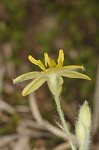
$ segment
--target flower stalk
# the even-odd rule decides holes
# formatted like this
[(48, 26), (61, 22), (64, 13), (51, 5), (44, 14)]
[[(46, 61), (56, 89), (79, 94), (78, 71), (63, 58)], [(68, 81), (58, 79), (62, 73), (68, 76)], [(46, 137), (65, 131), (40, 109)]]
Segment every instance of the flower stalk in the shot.
[(57, 108), (58, 113), (63, 127), (65, 132), (67, 136), (67, 138), (71, 146), (72, 150), (76, 150), (76, 148), (74, 144), (73, 143), (73, 142), (70, 131), (69, 130), (66, 122), (64, 116), (63, 112), (61, 107), (60, 100), (59, 96), (54, 96)]

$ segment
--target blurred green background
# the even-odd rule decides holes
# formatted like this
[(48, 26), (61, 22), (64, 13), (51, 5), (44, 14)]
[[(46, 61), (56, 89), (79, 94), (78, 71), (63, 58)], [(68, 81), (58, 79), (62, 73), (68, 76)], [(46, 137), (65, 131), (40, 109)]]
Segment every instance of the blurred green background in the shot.
[[(86, 98), (91, 106), (93, 113), (94, 111), (94, 96), (96, 84), (96, 79), (97, 69), (99, 61), (99, 1), (97, 0), (92, 1), (92, 0), (42, 0), (0, 0), (0, 64), (1, 72), (0, 87), (1, 99), (9, 104), (15, 108), (20, 105), (29, 106), (28, 102), (27, 97), (22, 97), (21, 92), (23, 88), (26, 84), (24, 83), (14, 86), (11, 80), (21, 74), (25, 73), (29, 71), (39, 70), (39, 68), (35, 66), (28, 61), (28, 55), (30, 54), (37, 59), (41, 59), (43, 62), (43, 56), (44, 52), (48, 52), (49, 55), (56, 60), (57, 60), (58, 53), (59, 49), (63, 49), (65, 54), (65, 60), (64, 65), (69, 65), (73, 64), (77, 65), (81, 65), (83, 64), (86, 70), (85, 74), (89, 76), (92, 80), (91, 82), (83, 80), (77, 79), (64, 79), (64, 82), (62, 94), (65, 104), (67, 104), (66, 108), (63, 108), (68, 110), (64, 113), (68, 113), (69, 109), (73, 110), (72, 115), (66, 114), (66, 118), (71, 124), (73, 130), (75, 118), (70, 116), (78, 117), (77, 116), (78, 105), (82, 103)], [(51, 94), (48, 89), (46, 84), (36, 92), (36, 96), (41, 113), (44, 118), (54, 123), (54, 115), (56, 115), (55, 108), (56, 108), (54, 103)], [(21, 118), (19, 113), (15, 113), (10, 116), (2, 112), (0, 120), (0, 136), (16, 133), (16, 129)], [(62, 140), (55, 138), (54, 142), (50, 141), (50, 149)], [(98, 130), (93, 141), (96, 144), (99, 139)], [(4, 116), (9, 118), (8, 122), (5, 121)], [(44, 107), (42, 109), (42, 103)]]

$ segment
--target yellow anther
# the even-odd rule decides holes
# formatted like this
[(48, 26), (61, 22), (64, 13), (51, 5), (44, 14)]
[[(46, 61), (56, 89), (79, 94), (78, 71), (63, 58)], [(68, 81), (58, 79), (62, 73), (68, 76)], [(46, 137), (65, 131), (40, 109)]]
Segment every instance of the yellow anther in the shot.
[(28, 57), (28, 58), (32, 63), (38, 66), (43, 70), (47, 70), (46, 69), (42, 62), (39, 60), (34, 59), (30, 54)]
[(33, 64), (38, 65), (38, 60), (34, 59), (30, 54), (28, 57), (28, 58)]
[(51, 67), (57, 66), (56, 65), (56, 64), (54, 60), (53, 59), (49, 60), (51, 61)]
[(64, 58), (64, 54), (62, 49), (61, 51), (60, 49), (59, 54), (57, 62), (58, 60), (58, 66), (61, 67), (63, 66)]
[(46, 68), (48, 64), (49, 66), (49, 57), (47, 53), (44, 53), (45, 64)]
[(45, 66), (43, 64), (39, 59), (38, 61), (38, 65), (42, 70), (46, 70)]
[(46, 66), (50, 67), (54, 67), (56, 64), (54, 60), (49, 57), (47, 53), (44, 54), (45, 60), (45, 66), (48, 67)]

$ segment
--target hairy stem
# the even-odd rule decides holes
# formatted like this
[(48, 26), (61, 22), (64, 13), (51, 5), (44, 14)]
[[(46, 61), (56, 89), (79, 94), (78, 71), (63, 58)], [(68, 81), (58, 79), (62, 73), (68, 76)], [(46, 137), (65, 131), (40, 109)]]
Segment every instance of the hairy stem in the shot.
[(57, 110), (59, 114), (59, 116), (61, 120), (62, 124), (67, 136), (67, 138), (71, 146), (72, 150), (76, 150), (76, 148), (74, 144), (73, 143), (73, 139), (72, 141), (71, 135), (65, 120), (63, 112), (61, 107), (60, 102), (59, 96), (54, 96), (57, 108)]

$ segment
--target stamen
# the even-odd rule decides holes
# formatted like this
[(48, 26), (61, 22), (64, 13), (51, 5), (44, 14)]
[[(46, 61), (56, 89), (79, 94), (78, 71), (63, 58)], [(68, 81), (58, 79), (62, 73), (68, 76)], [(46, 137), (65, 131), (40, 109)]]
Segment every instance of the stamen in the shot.
[(63, 50), (61, 50), (59, 51), (58, 62), (58, 67), (62, 67), (63, 65), (64, 59), (64, 55)]
[(39, 60), (34, 59), (30, 54), (28, 57), (28, 58), (32, 63), (38, 66), (43, 70), (45, 71), (46, 69), (42, 62)]
[(33, 64), (37, 65), (38, 63), (39, 62), (35, 59), (30, 55), (29, 54), (28, 58)]
[(46, 66), (51, 67), (57, 66), (56, 65), (56, 64), (54, 60), (49, 57), (47, 53), (44, 54), (45, 60), (45, 66), (48, 67)]

